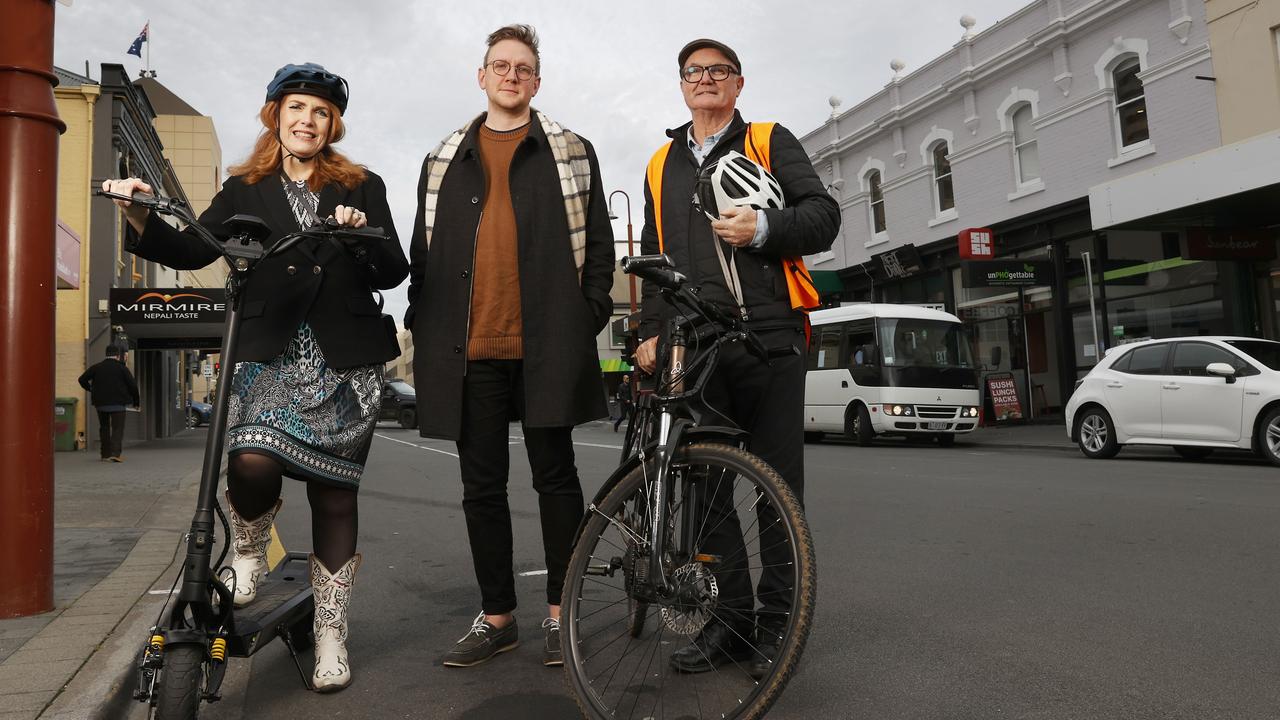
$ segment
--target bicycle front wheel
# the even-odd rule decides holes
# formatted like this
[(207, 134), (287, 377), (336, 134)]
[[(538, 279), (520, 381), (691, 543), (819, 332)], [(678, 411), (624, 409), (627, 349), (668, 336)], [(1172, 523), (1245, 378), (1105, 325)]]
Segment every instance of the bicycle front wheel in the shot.
[[(811, 537), (798, 499), (772, 468), (750, 453), (721, 443), (698, 443), (682, 447), (671, 461), (672, 498), (665, 512), (668, 542), (661, 561), (668, 591), (659, 594), (648, 575), (655, 466), (651, 459), (626, 475), (591, 513), (571, 559), (564, 590), (565, 665), (568, 681), (585, 716), (593, 718), (724, 718), (751, 720), (762, 717), (775, 702), (795, 670), (809, 634), (816, 594), (816, 574)], [(673, 653), (703, 641), (703, 668), (671, 657)], [(713, 653), (705, 641), (720, 637)], [(777, 652), (761, 646), (775, 643)], [(760, 643), (766, 634), (775, 641)]]

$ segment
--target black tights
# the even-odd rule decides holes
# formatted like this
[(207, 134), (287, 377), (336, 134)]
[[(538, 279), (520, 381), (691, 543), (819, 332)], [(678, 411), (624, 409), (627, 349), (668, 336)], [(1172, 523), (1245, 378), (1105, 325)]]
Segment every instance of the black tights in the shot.
[[(358, 531), (358, 496), (355, 490), (334, 487), (312, 481), (307, 483), (307, 493), (311, 511), (314, 554), (331, 571), (336, 571), (355, 554)], [(230, 457), (228, 469), (228, 485), (232, 503), (237, 513), (247, 520), (255, 519), (271, 509), (281, 494), (283, 466), (270, 456), (249, 452), (242, 452)]]

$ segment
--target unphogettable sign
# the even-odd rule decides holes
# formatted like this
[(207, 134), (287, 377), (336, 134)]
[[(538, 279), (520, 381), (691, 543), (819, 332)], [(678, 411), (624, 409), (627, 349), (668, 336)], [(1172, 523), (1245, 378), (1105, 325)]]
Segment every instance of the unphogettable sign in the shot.
[(996, 260), (992, 261), (965, 261), (961, 262), (963, 285), (968, 288), (1009, 286), (1007, 287), (1050, 285), (1052, 276), (1052, 263), (1044, 261), (1022, 260)]
[(988, 395), (991, 399), (992, 408), (994, 419), (998, 422), (1021, 419), (1023, 415), (1016, 382), (1012, 373), (995, 373), (986, 376), (985, 381)]

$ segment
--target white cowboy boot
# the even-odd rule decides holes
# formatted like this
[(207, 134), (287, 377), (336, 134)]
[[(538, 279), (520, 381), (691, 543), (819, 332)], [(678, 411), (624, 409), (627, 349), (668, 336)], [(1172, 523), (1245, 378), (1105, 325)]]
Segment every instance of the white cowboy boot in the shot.
[(282, 505), (282, 499), (276, 501), (275, 506), (254, 520), (244, 520), (235, 509), (228, 490), (226, 494), (227, 508), (230, 515), (233, 533), (233, 548), (234, 556), (231, 567), (235, 572), (234, 607), (242, 607), (255, 599), (262, 576), (268, 572), (266, 553), (271, 537), (270, 532), (274, 518)]
[(310, 556), (311, 579), (315, 608), (313, 627), (315, 642), (315, 665), (312, 684), (316, 692), (331, 692), (343, 689), (351, 683), (352, 675), (348, 662), (348, 654), (345, 644), (348, 633), (348, 606), (355, 575), (363, 557), (358, 552), (335, 572), (330, 572), (314, 554)]

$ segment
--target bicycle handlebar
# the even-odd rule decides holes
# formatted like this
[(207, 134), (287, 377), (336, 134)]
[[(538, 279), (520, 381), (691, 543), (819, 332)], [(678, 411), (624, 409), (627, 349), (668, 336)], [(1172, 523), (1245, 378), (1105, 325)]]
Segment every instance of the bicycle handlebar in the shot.
[[(233, 243), (222, 241), (196, 220), (186, 205), (180, 200), (140, 192), (127, 196), (95, 188), (94, 195), (133, 202), (163, 214), (174, 216), (185, 224), (209, 247), (234, 264), (235, 259), (247, 256), (259, 260), (282, 252), (306, 237), (331, 237), (339, 239), (356, 239), (385, 240), (386, 236), (382, 228), (369, 226), (356, 228), (341, 225), (332, 217), (324, 219), (319, 227), (288, 234), (281, 237), (269, 248), (259, 254), (252, 250), (248, 252), (236, 252)], [(241, 243), (247, 247), (252, 240), (246, 240)]]

